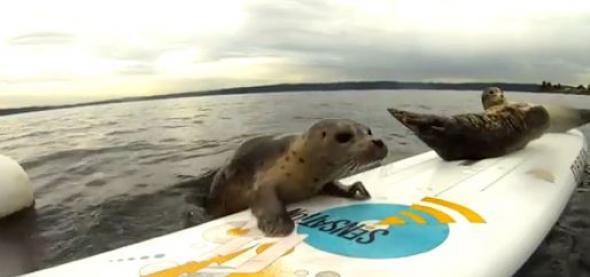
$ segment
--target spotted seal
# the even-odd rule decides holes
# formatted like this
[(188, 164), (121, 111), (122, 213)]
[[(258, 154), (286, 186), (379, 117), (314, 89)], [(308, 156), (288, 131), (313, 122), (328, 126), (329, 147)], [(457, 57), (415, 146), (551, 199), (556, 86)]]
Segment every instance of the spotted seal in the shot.
[(392, 108), (387, 109), (389, 113), (410, 130), (422, 141), (435, 151), (441, 158), (448, 161), (455, 160), (477, 160), (501, 156), (523, 148), (531, 141), (540, 137), (549, 127), (549, 114), (543, 106), (514, 104), (493, 108), (481, 113), (469, 113), (446, 116), (416, 113)]
[[(554, 133), (564, 132), (573, 128), (581, 126), (590, 122), (590, 110), (584, 109), (579, 109), (558, 105), (552, 105), (544, 104), (543, 106), (549, 114), (550, 120), (550, 125), (545, 132)], [(493, 112), (499, 109), (502, 109), (507, 106), (514, 106), (522, 108), (533, 106), (533, 104), (522, 102), (512, 102), (507, 100), (503, 90), (497, 87), (489, 87), (482, 90), (481, 98), (482, 106), (486, 112)]]
[(206, 210), (212, 217), (220, 217), (250, 208), (257, 221), (258, 228), (267, 236), (285, 236), (292, 232), (295, 224), (288, 215), (286, 209), (287, 204), (307, 199), (317, 194), (322, 194), (363, 200), (371, 197), (361, 182), (357, 182), (350, 186), (345, 186), (337, 181), (364, 166), (369, 166), (382, 160), (386, 155), (388, 150), (382, 140), (374, 139), (370, 128), (351, 120), (343, 119), (325, 119), (315, 123), (304, 133), (277, 137), (273, 136), (261, 136), (246, 141), (240, 145), (228, 163), (218, 171), (213, 180), (206, 204)]

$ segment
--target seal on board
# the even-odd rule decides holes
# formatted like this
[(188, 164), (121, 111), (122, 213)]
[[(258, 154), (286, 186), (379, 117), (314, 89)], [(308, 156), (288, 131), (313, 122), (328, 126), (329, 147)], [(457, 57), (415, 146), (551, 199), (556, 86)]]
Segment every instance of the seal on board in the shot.
[(315, 123), (304, 133), (279, 137), (269, 136), (256, 137), (246, 141), (238, 148), (228, 163), (218, 171), (212, 182), (206, 205), (207, 212), (214, 217), (220, 217), (250, 208), (257, 220), (258, 228), (267, 236), (286, 236), (294, 230), (294, 223), (289, 216), (286, 209), (287, 204), (307, 199), (318, 194), (322, 194), (362, 200), (369, 199), (370, 195), (361, 182), (357, 182), (350, 186), (345, 186), (337, 181), (362, 168), (380, 162), (387, 154), (388, 149), (382, 140), (374, 139), (370, 128), (351, 120), (343, 119), (325, 119)]
[(387, 109), (389, 113), (410, 130), (422, 141), (435, 151), (441, 158), (448, 161), (455, 160), (477, 160), (502, 156), (524, 148), (529, 142), (542, 136), (550, 124), (549, 114), (543, 106), (532, 105), (518, 103), (495, 107), (481, 113), (468, 113), (449, 116), (445, 116), (410, 112), (391, 108)]

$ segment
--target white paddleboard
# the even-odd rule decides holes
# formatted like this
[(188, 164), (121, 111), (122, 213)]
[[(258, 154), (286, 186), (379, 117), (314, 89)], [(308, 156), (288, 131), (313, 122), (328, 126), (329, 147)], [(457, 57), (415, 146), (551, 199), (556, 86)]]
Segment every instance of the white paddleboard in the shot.
[(528, 145), (525, 149), (503, 157), (483, 160), (473, 163), (459, 162), (444, 162), (432, 151), (370, 170), (342, 180), (349, 184), (360, 179), (373, 196), (369, 201), (353, 201), (340, 198), (320, 197), (288, 207), (297, 223), (296, 231), (292, 235), (282, 238), (266, 238), (261, 235), (250, 212), (246, 211), (167, 235), (55, 267), (32, 273), (25, 276), (146, 276), (157, 277), (180, 276), (442, 276), (488, 276), (492, 277), (509, 276), (516, 272), (540, 244), (563, 210), (582, 175), (587, 151), (584, 136), (576, 130), (561, 134), (547, 134)]

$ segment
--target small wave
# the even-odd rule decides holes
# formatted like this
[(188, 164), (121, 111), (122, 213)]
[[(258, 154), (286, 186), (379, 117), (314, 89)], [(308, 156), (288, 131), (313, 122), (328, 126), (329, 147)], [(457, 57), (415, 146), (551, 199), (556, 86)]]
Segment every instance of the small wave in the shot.
[(78, 192), (70, 195), (65, 198), (64, 198), (63, 202), (66, 203), (71, 203), (77, 201), (78, 201), (83, 197), (83, 193)]
[[(11, 151), (25, 148), (30, 146), (30, 143), (19, 143), (17, 144), (5, 146), (1, 148), (3, 151)], [(51, 142), (45, 142), (37, 145), (39, 145), (39, 146), (48, 144), (49, 143), (54, 143), (50, 141)]]
[(229, 143), (236, 142), (240, 143), (245, 141), (245, 140), (259, 136), (263, 135), (259, 133), (245, 133), (247, 134), (243, 134), (236, 136), (231, 137), (226, 139), (219, 140), (217, 141), (221, 144), (225, 144)]
[(395, 133), (390, 133), (389, 135), (390, 137), (405, 138), (406, 136), (401, 134)]
[(70, 178), (62, 175), (50, 180), (44, 184), (39, 187), (36, 192), (37, 193), (41, 195), (48, 193), (52, 191), (58, 186), (66, 183), (70, 181), (72, 179)]
[(127, 144), (119, 146), (106, 147), (100, 148), (92, 148), (74, 149), (55, 152), (50, 154), (38, 157), (31, 160), (27, 160), (22, 163), (23, 167), (28, 170), (35, 168), (44, 164), (48, 162), (63, 159), (82, 159), (91, 155), (102, 154), (116, 152), (131, 152), (141, 150), (152, 149), (156, 149), (159, 147), (151, 143), (135, 141), (137, 142), (131, 142)]
[[(72, 132), (64, 135), (67, 138), (72, 138), (87, 137), (88, 135), (88, 133), (86, 132)], [(54, 141), (49, 141), (52, 142)]]
[(192, 175), (180, 174), (176, 174), (176, 177), (180, 179), (187, 180), (191, 180), (196, 178), (196, 177)]
[[(66, 169), (65, 172), (68, 173), (80, 175), (90, 175), (95, 173), (97, 164), (93, 163), (85, 162), (84, 160)], [(113, 159), (104, 159), (99, 163), (107, 163)]]
[(182, 158), (178, 159), (173, 159), (173, 161), (187, 160), (197, 158), (208, 156), (218, 155), (229, 151), (231, 151), (234, 149), (219, 149), (221, 150), (212, 151), (208, 152), (182, 156)]
[(116, 125), (120, 122), (116, 121), (108, 121), (106, 122), (105, 122), (102, 124), (99, 125), (106, 126), (111, 126)]
[(176, 142), (180, 141), (179, 139), (175, 138), (166, 138), (159, 140), (159, 142), (164, 143)]
[(22, 139), (26, 138), (42, 136), (49, 135), (55, 132), (53, 131), (55, 130), (42, 130), (38, 131), (34, 131), (22, 134), (23, 135), (13, 137), (9, 139), (17, 140), (15, 139)]
[(193, 117), (169, 117), (171, 118), (167, 118), (164, 120), (170, 121), (174, 121), (178, 120), (182, 121), (191, 119)]
[(137, 129), (132, 129), (116, 130), (109, 132), (104, 135), (108, 136), (112, 136), (128, 134), (132, 134), (147, 130), (149, 129), (147, 128), (135, 128)]
[(219, 143), (214, 142), (210, 143), (206, 143), (201, 145), (200, 148), (202, 149), (206, 149), (213, 148), (221, 146), (221, 144)]
[(159, 158), (149, 159), (146, 160), (146, 159), (139, 161), (139, 164), (146, 165), (152, 165), (157, 164), (168, 161), (173, 161), (178, 159), (179, 155), (175, 154), (171, 154), (173, 155), (167, 155)]
[(208, 140), (204, 140), (202, 141), (198, 141), (194, 143), (194, 146), (192, 145), (189, 147), (183, 149), (184, 152), (190, 152), (202, 150), (206, 149), (219, 147), (223, 145), (223, 143), (218, 141)]
[(88, 187), (101, 187), (107, 184), (106, 181), (102, 180), (93, 180), (91, 181), (86, 183), (85, 186)]
[(151, 152), (138, 156), (138, 160), (147, 159), (158, 157), (162, 157), (169, 156), (175, 153), (176, 151), (171, 150), (171, 151), (158, 152), (156, 151)]
[(25, 133), (20, 134), (20, 135), (9, 137), (5, 140), (4, 141), (16, 140), (21, 139), (26, 139), (36, 137), (40, 137), (47, 136), (55, 134), (66, 134), (72, 132), (83, 132), (88, 130), (92, 127), (90, 126), (82, 126), (78, 127), (71, 127), (53, 128), (49, 128), (52, 130), (46, 130), (48, 129), (43, 130), (33, 131)]
[(165, 125), (160, 127), (162, 127), (162, 128), (166, 129), (170, 129), (185, 128), (189, 126), (186, 125)]
[(320, 120), (325, 119), (321, 117), (305, 116), (295, 116), (293, 117), (292, 118), (292, 119), (299, 120)]

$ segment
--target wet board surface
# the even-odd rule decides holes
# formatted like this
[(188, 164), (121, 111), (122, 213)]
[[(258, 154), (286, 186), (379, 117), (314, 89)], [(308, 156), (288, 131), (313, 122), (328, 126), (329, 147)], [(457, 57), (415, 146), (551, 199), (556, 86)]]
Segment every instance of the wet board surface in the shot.
[(55, 267), (32, 273), (25, 276), (146, 276), (157, 277), (180, 276), (317, 276), (321, 277), (374, 275), (381, 276), (510, 276), (528, 259), (555, 223), (581, 179), (586, 155), (585, 139), (579, 131), (575, 130), (562, 134), (546, 134), (522, 150), (503, 157), (472, 162), (462, 161), (444, 162), (433, 152), (428, 152), (370, 170), (342, 180), (346, 185), (361, 180), (373, 196), (369, 201), (358, 201), (329, 197), (318, 197), (288, 207), (297, 225), (294, 233), (284, 238), (265, 238), (258, 229), (249, 210), (177, 232)]

